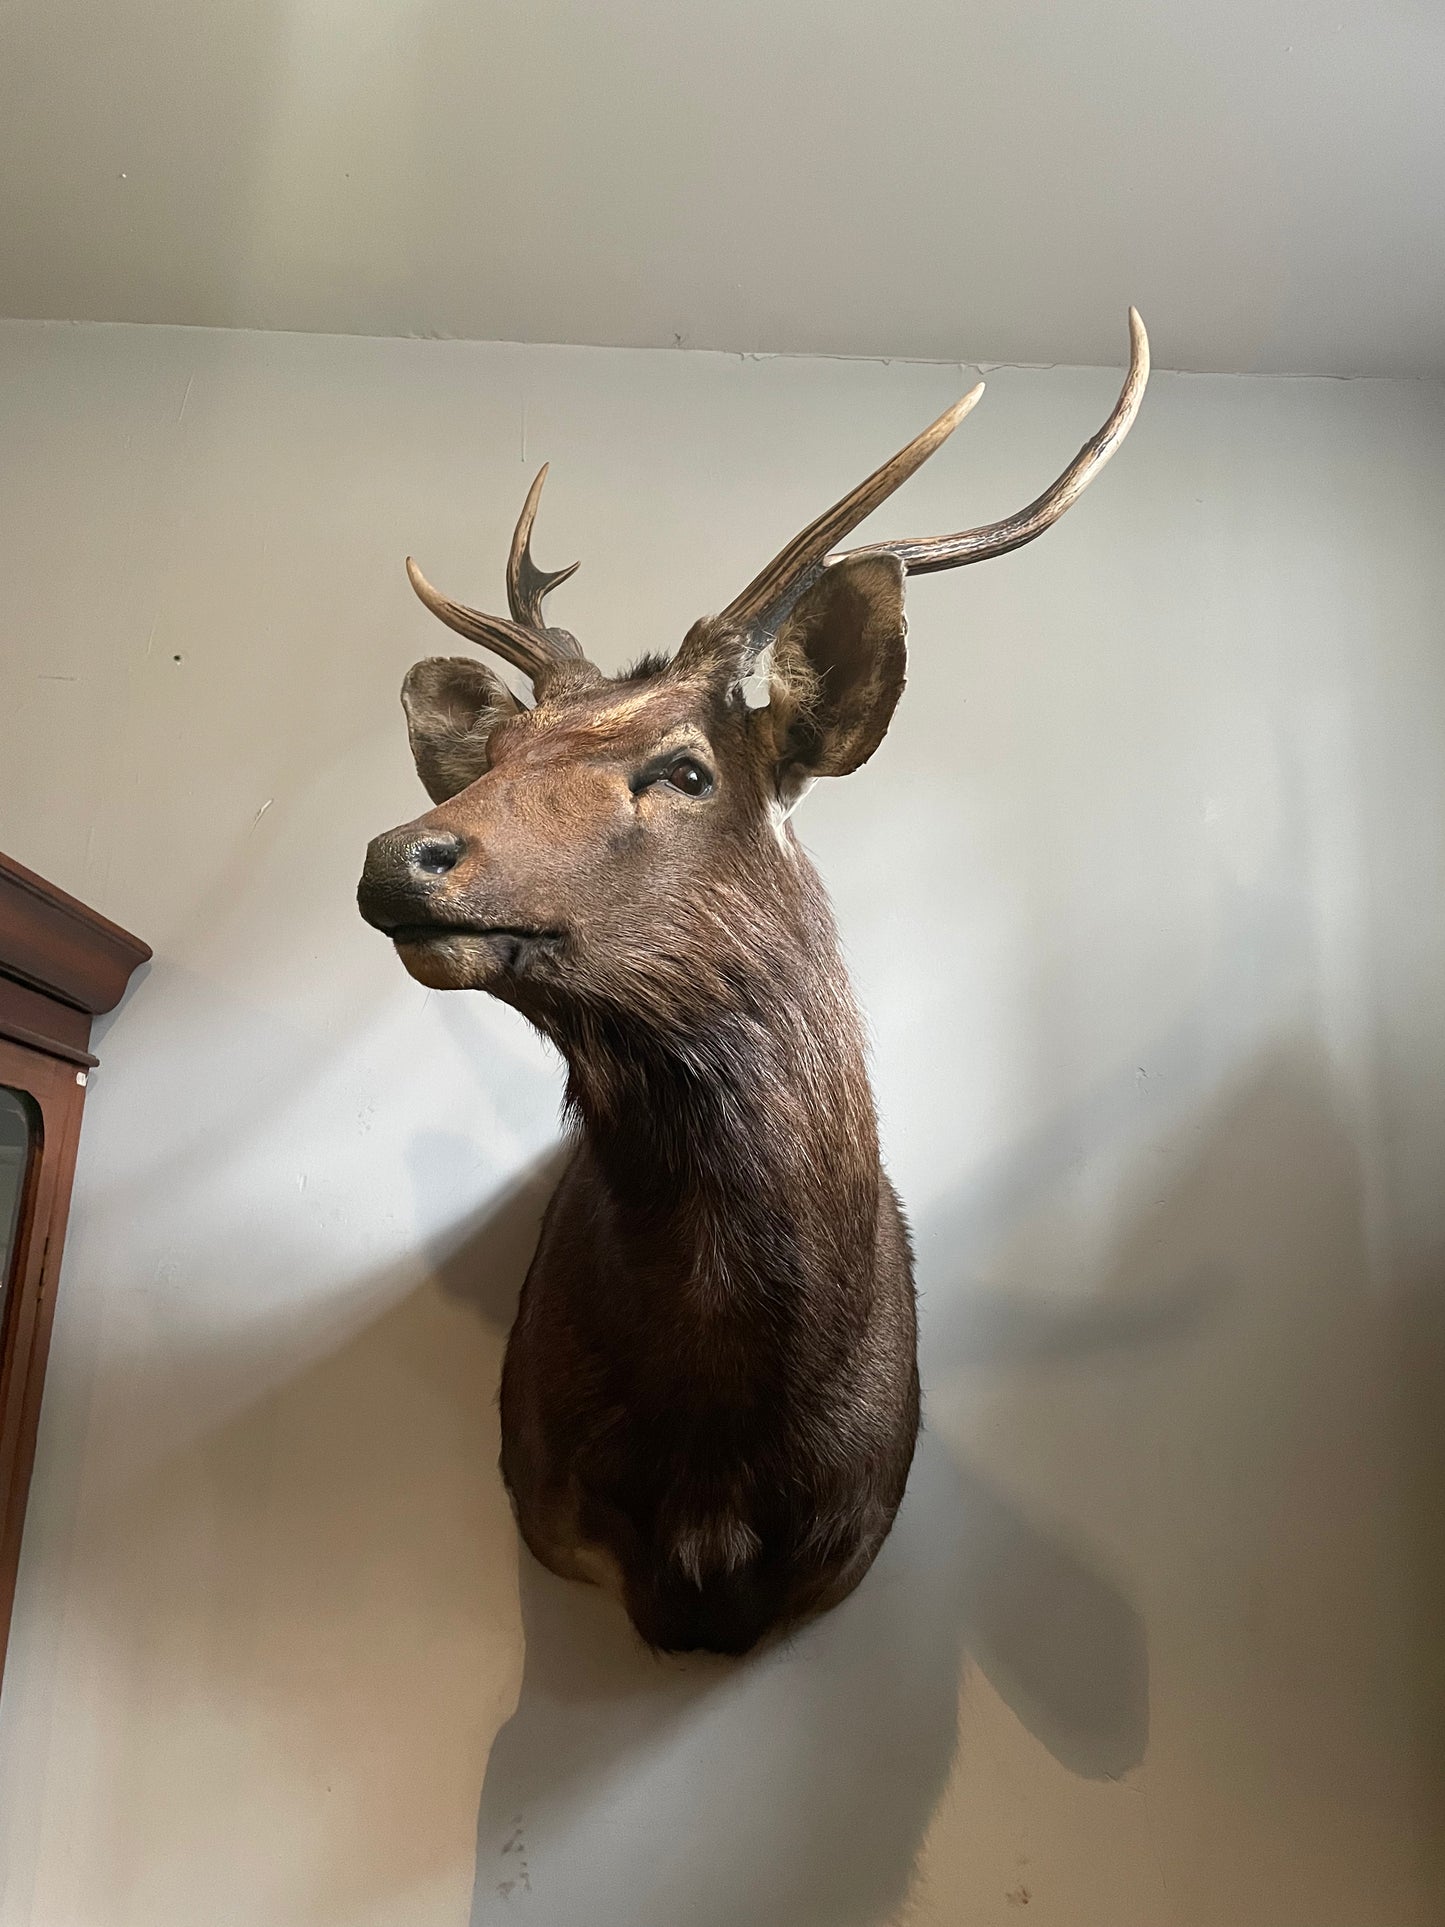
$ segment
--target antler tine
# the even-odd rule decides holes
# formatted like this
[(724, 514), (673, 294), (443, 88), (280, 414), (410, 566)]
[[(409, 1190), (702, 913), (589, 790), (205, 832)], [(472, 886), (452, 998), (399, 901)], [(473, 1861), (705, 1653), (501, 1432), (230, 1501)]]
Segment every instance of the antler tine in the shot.
[(920, 467), (974, 408), (984, 391), (980, 382), (896, 455), (796, 536), (725, 609), (720, 620), (733, 626), (767, 632), (821, 573), (835, 543), (860, 523)]
[(425, 606), (451, 629), (495, 653), (521, 671), (539, 688), (548, 676), (566, 664), (583, 662), (581, 647), (569, 632), (544, 625), (540, 604), (547, 593), (576, 570), (578, 563), (555, 573), (538, 570), (530, 557), (530, 534), (547, 469), (545, 464), (530, 488), (513, 537), (507, 565), (508, 600), (514, 620), (494, 616), (456, 602), (440, 593), (427, 579), (410, 556), (405, 563), (413, 589)]
[(1109, 418), (1050, 487), (1026, 508), (999, 522), (950, 535), (897, 540), (829, 554), (830, 565), (848, 554), (887, 554), (900, 559), (908, 574), (920, 574), (969, 564), (1009, 552), (1040, 536), (1071, 506), (1117, 450), (1136, 417), (1150, 373), (1149, 345), (1144, 325), (1136, 309), (1129, 310), (1131, 352), (1129, 369), (1118, 400)]
[(580, 564), (575, 562), (557, 571), (543, 571), (535, 564), (531, 554), (530, 539), (542, 490), (550, 467), (544, 463), (530, 487), (513, 536), (507, 564), (508, 601), (513, 619), (524, 626), (546, 632), (542, 606), (545, 596), (575, 573)]
[(406, 558), (406, 569), (413, 588), (422, 603), (449, 628), (497, 654), (537, 683), (558, 665), (559, 655), (548, 637), (510, 621), (478, 611), (447, 598), (430, 583), (410, 556)]

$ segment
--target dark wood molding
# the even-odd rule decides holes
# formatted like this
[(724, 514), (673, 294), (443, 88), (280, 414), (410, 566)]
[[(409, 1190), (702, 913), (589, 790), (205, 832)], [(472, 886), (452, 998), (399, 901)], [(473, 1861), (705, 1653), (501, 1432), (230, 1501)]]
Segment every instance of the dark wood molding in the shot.
[(87, 1075), (53, 1057), (0, 1040), (0, 1082), (24, 1093), (41, 1117), (40, 1145), (27, 1174), (4, 1314), (0, 1322), (0, 1668), (7, 1644), (36, 1439), (85, 1089), (80, 1080)]
[(94, 1016), (112, 1010), (119, 1001), (135, 969), (153, 955), (148, 945), (0, 852), (0, 972)]
[(20, 1093), (37, 1124), (20, 1195), (15, 1247), (0, 1292), (0, 1665), (7, 1636), (82, 1114), (90, 1067), (97, 1063), (89, 1048), (92, 1018), (115, 1007), (133, 973), (152, 953), (146, 944), (0, 854), (0, 1084)]
[(0, 1036), (88, 1067), (96, 1061), (88, 1049), (92, 1015), (5, 974), (0, 963)]

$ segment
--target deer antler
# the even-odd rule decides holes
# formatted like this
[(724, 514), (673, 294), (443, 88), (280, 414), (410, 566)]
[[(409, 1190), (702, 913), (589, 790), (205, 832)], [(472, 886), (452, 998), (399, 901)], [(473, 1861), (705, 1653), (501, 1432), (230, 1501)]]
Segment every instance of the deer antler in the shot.
[(827, 567), (847, 555), (879, 554), (896, 556), (910, 575), (975, 563), (1018, 547), (1042, 534), (1070, 507), (1119, 446), (1137, 414), (1149, 374), (1149, 346), (1144, 325), (1136, 309), (1129, 308), (1130, 365), (1119, 399), (1109, 418), (1050, 487), (1026, 508), (1000, 522), (950, 535), (889, 541), (840, 552), (832, 544), (855, 527), (926, 460), (969, 412), (983, 392), (981, 383), (891, 460), (796, 537), (724, 611), (723, 621), (771, 634), (792, 605)]
[(508, 601), (513, 620), (487, 614), (446, 598), (426, 578), (410, 556), (406, 561), (407, 574), (417, 595), (430, 611), (456, 632), (494, 652), (526, 675), (537, 688), (559, 667), (584, 660), (576, 639), (566, 630), (545, 626), (541, 607), (546, 594), (576, 571), (578, 562), (551, 573), (538, 568), (531, 557), (530, 537), (548, 467), (544, 465), (531, 485), (513, 536), (507, 564)]
[(724, 610), (720, 621), (738, 628), (772, 629), (784, 613), (821, 574), (835, 542), (850, 531), (890, 495), (941, 445), (983, 396), (984, 384), (979, 383), (897, 454), (796, 536)]
[(542, 613), (542, 603), (545, 596), (575, 573), (581, 563), (575, 562), (557, 571), (543, 571), (536, 566), (531, 555), (530, 538), (541, 494), (550, 466), (544, 463), (530, 487), (512, 539), (507, 566), (508, 601), (513, 619), (524, 626), (540, 632), (547, 632)]

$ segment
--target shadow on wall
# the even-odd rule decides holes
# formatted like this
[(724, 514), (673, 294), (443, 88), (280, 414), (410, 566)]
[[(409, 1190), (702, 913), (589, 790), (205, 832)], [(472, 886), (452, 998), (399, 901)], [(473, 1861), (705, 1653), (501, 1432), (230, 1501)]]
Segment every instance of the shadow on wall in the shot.
[[(481, 1803), (472, 1927), (519, 1921), (566, 1927), (584, 1918), (600, 1927), (869, 1927), (888, 1918), (907, 1893), (922, 1837), (947, 1780), (956, 1744), (960, 1672), (969, 1652), (1005, 1700), (1064, 1765), (1082, 1775), (1115, 1780), (1141, 1761), (1148, 1734), (1148, 1669), (1141, 1617), (1085, 1552), (1027, 1516), (925, 1429), (899, 1521), (866, 1582), (846, 1603), (787, 1642), (740, 1663), (649, 1655), (611, 1599), (557, 1579), (521, 1553), (525, 1670), (517, 1710), (494, 1744)], [(1021, 1350), (1058, 1354), (1186, 1340), (1216, 1296), (1192, 1287), (1123, 1316), (1104, 1291), (1091, 1315), (1071, 1313), (1047, 1333), (1031, 1323)], [(468, 1268), (489, 1246), (486, 1227), (446, 1264), (451, 1289), (466, 1292)], [(489, 1295), (487, 1316), (511, 1315)]]
[(1146, 1697), (1142, 1626), (1105, 1580), (974, 1479), (960, 1477), (940, 1443), (925, 1434), (897, 1526), (868, 1580), (845, 1604), (788, 1642), (742, 1663), (655, 1657), (643, 1651), (614, 1601), (555, 1578), (524, 1555), (521, 1590), (527, 1666), (517, 1710), (494, 1746), (481, 1801), (473, 1927), (514, 1919), (611, 1927), (863, 1926), (885, 1920), (906, 1891), (921, 1836), (946, 1781), (955, 1745), (960, 1664), (972, 1624), (1068, 1738), (1069, 1750), (1099, 1770), (1123, 1771), (1143, 1750)]
[[(1027, 1728), (1074, 1774), (1116, 1780), (1141, 1762), (1149, 1733), (1149, 1666), (1144, 1620), (1090, 1552), (1027, 1515), (952, 1450), (939, 1423), (923, 1436), (904, 1508), (875, 1569), (852, 1599), (785, 1645), (739, 1664), (647, 1655), (610, 1599), (551, 1577), (522, 1554), (525, 1671), (516, 1711), (495, 1742), (481, 1799), (472, 1926), (670, 1927), (877, 1927), (903, 1902), (956, 1749), (960, 1670), (970, 1656)], [(1307, 1046), (1271, 1055), (1202, 1122), (1183, 1125), (1174, 1179), (1123, 1232), (1089, 1307), (1024, 1314), (986, 1303), (964, 1331), (943, 1322), (924, 1356), (925, 1380), (966, 1363), (993, 1373), (991, 1409), (1002, 1389), (1072, 1462), (1069, 1482), (1113, 1481), (1137, 1564), (1171, 1575), (1162, 1590), (1172, 1638), (1209, 1649), (1221, 1601), (1227, 1619), (1270, 1563), (1271, 1508), (1295, 1504), (1287, 1423), (1294, 1407), (1312, 1464), (1357, 1456), (1371, 1373), (1353, 1386), (1367, 1306), (1356, 1163), (1314, 1053)], [(1256, 1683), (1262, 1722), (1280, 1724), (1279, 1768), (1329, 1802), (1352, 1735), (1318, 1728), (1332, 1680), (1306, 1656), (1296, 1699), (1270, 1699), (1269, 1630), (1243, 1655), (1219, 1648), (1224, 1704), (1210, 1710), (1208, 1670), (1175, 1677), (1173, 1719), (1198, 1723), (1202, 1768), (1249, 1734)], [(1338, 1514), (1317, 1551), (1297, 1549), (1328, 1617), (1356, 1610), (1358, 1582), (1333, 1579), (1334, 1561), (1368, 1525), (1376, 1501), (1367, 1467), (1326, 1487), (1319, 1503)], [(449, 1263), (455, 1290), (487, 1240)], [(1051, 1433), (1046, 1412), (1061, 1388), (1064, 1414)]]
[[(308, 1334), (279, 1318), (266, 1356), (168, 1357), (161, 1375), (113, 1355), (107, 1395), (131, 1406), (170, 1402), (202, 1364), (207, 1385), (273, 1379), (273, 1389), (111, 1490), (102, 1521), (79, 1542), (72, 1589), (89, 1618), (88, 1665), (125, 1685), (126, 1715), (108, 1735), (107, 1798), (72, 1872), (75, 1919), (348, 1922), (362, 1917), (461, 1919), (467, 1906), (477, 1793), (492, 1736), (516, 1689), (517, 1607), (513, 1526), (495, 1473), (500, 1337), (433, 1282), (416, 1288), (414, 1268), (355, 1279), (347, 1297), (384, 1308), (300, 1368)], [(555, 1163), (491, 1203), (466, 1239), (474, 1293), (514, 1301), (555, 1175)], [(417, 1139), (412, 1173), (419, 1193), (457, 1180), (455, 1140)], [(138, 1430), (118, 1411), (109, 1421), (121, 1435)], [(445, 1250), (429, 1253), (445, 1282)]]
[[(1303, 1049), (1270, 1056), (1218, 1109), (1187, 1122), (1172, 1177), (1125, 1226), (1087, 1304), (1022, 1312), (935, 1286), (923, 1363), (932, 1416), (895, 1531), (859, 1592), (787, 1644), (740, 1663), (649, 1656), (612, 1600), (521, 1562), (524, 1669), (513, 1716), (486, 1747), (515, 1683), (514, 1537), (496, 1474), (495, 1387), (502, 1342), (561, 1153), (426, 1254), (439, 1287), (410, 1291), (342, 1346), (154, 1472), (116, 1513), (101, 1575), (135, 1596), (87, 1587), (99, 1624), (145, 1625), (159, 1707), (196, 1703), (193, 1724), (170, 1717), (113, 1813), (107, 1868), (130, 1889), (131, 1918), (182, 1918), (204, 1851), (218, 1892), (246, 1893), (269, 1918), (292, 1918), (301, 1892), (315, 1921), (451, 1886), (458, 1842), (477, 1820), (471, 1927), (741, 1927), (877, 1927), (903, 1901), (954, 1755), (964, 1657), (974, 1660), (1024, 1725), (1074, 1774), (1114, 1780), (1140, 1763), (1149, 1736), (1149, 1654), (1143, 1617), (1095, 1552), (1013, 1502), (954, 1443), (978, 1391), (986, 1390), (989, 1464), (1010, 1463), (1010, 1428), (1053, 1489), (1110, 1493), (1133, 1569), (1165, 1585), (1166, 1621), (1153, 1632), (1208, 1660), (1166, 1689), (1208, 1773), (1258, 1708), (1302, 1786), (1360, 1776), (1348, 1725), (1319, 1727), (1339, 1650), (1260, 1651), (1261, 1674), (1217, 1679), (1210, 1639), (1249, 1594), (1258, 1550), (1297, 1501), (1285, 1445), (1307, 1438), (1302, 1472), (1330, 1531), (1289, 1540), (1291, 1600), (1302, 1582), (1340, 1620), (1370, 1600), (1369, 1556), (1359, 1550), (1377, 1497), (1359, 1440), (1370, 1419), (1357, 1363), (1369, 1350), (1356, 1169), (1317, 1062)], [(422, 1135), (410, 1159), (419, 1192), (464, 1186), (471, 1152), (454, 1138)], [(258, 1785), (274, 1805), (278, 1849), (259, 1874), (252, 1854)], [(307, 1819), (294, 1866), (276, 1857)], [(972, 1246), (961, 1232), (954, 1275), (967, 1275)], [(1293, 1665), (1295, 1698), (1269, 1697)], [(226, 1791), (246, 1789), (244, 1824)]]

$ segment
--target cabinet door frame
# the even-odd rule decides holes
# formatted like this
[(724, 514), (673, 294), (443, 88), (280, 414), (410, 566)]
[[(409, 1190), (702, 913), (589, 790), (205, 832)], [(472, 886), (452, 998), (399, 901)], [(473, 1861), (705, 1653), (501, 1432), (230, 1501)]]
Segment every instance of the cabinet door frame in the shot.
[(3, 1665), (13, 1602), (68, 1210), (74, 1174), (87, 1072), (76, 1064), (0, 1035), (0, 1083), (29, 1098), (39, 1116), (39, 1143), (32, 1151), (20, 1202), (9, 1287), (0, 1334), (0, 1671)]

